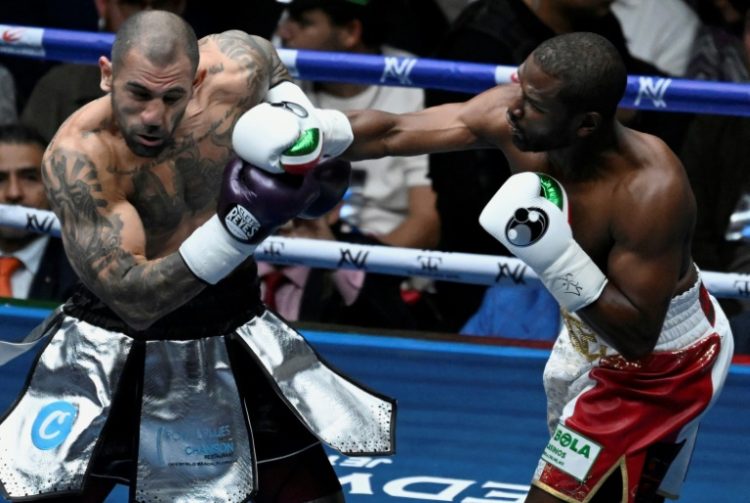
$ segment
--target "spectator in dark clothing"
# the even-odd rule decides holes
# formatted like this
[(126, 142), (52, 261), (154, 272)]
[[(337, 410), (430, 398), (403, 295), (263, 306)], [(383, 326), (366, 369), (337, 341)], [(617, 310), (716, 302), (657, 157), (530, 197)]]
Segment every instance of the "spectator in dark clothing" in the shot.
[[(741, 215), (750, 209), (750, 172), (747, 168), (747, 160), (750, 156), (750, 118), (735, 116), (699, 116), (691, 124), (680, 155), (695, 194), (698, 210), (693, 247), (693, 256), (698, 266), (706, 270), (729, 272), (750, 273), (750, 237), (747, 217)], [(746, 82), (750, 79), (750, 5), (746, 2), (725, 2), (723, 14), (711, 2), (712, 12), (705, 3), (699, 12), (706, 17), (707, 26), (712, 30), (704, 33), (695, 49), (696, 58), (691, 66), (697, 78)], [(729, 318), (735, 338), (736, 352), (750, 354), (750, 300), (720, 299), (721, 304)], [(737, 17), (742, 20), (739, 34)]]
[[(60, 302), (67, 298), (78, 281), (67, 259), (60, 239), (19, 229), (0, 227), (0, 296)], [(47, 144), (38, 133), (24, 126), (13, 124), (0, 127), (0, 203), (44, 209), (49, 207), (41, 177), (41, 159)]]

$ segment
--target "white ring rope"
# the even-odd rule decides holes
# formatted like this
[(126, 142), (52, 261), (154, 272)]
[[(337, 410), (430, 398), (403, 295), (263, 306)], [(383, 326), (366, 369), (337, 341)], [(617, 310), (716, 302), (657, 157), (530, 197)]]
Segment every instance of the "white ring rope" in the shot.
[[(354, 244), (345, 242), (271, 236), (255, 250), (255, 259), (278, 264), (291, 264), (330, 269), (359, 269), (369, 272), (403, 276), (418, 276), (454, 282), (489, 285), (500, 284), (513, 284), (522, 286), (531, 281), (539, 281), (533, 271), (522, 261), (511, 257), (461, 253), (450, 253), (418, 249)], [(0, 225), (60, 237), (60, 224), (53, 212), (13, 205), (0, 204)], [(750, 299), (750, 275), (745, 274), (702, 271), (703, 280), (707, 288), (717, 297), (728, 298)]]

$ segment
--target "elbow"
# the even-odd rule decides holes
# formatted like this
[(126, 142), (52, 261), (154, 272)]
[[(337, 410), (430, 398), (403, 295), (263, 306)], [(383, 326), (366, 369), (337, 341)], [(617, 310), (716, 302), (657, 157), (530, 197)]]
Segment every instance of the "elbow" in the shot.
[(650, 354), (650, 351), (633, 348), (623, 349), (619, 350), (621, 356), (627, 360), (627, 361), (632, 362), (638, 361)]
[(658, 337), (658, 331), (656, 337), (651, 334), (632, 334), (626, 339), (626, 343), (620, 344), (621, 347), (615, 349), (628, 361), (638, 361), (650, 355), (655, 348)]
[(162, 317), (164, 313), (160, 311), (156, 302), (150, 298), (150, 302), (144, 302), (144, 299), (128, 299), (121, 297), (117, 300), (107, 302), (107, 304), (122, 321), (129, 327), (136, 331), (142, 331), (148, 329)]

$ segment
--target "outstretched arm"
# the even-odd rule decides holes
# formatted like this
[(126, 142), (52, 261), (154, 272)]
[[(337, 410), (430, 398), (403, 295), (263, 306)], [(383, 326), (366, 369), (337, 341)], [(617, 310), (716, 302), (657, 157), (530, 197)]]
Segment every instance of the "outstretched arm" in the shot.
[(406, 114), (395, 114), (373, 110), (352, 110), (347, 113), (354, 132), (354, 141), (344, 155), (347, 159), (372, 159), (391, 155), (405, 156), (481, 148), (501, 148), (508, 154), (514, 149), (510, 140), (510, 131), (505, 115), (508, 105), (518, 92), (518, 86), (496, 86), (463, 103), (449, 103)]
[(395, 114), (372, 110), (356, 110), (348, 112), (354, 134), (354, 142), (343, 156), (352, 160), (393, 156), (404, 156), (481, 148), (505, 148), (510, 146), (510, 133), (505, 116), (507, 105), (517, 91), (513, 86), (497, 86), (463, 103), (452, 103), (427, 108), (418, 112), (403, 114)]
[(100, 166), (105, 160), (90, 156), (80, 149), (54, 145), (46, 154), (43, 164), (43, 174), (50, 204), (61, 221), (63, 242), (72, 265), (82, 281), (89, 288), (129, 324), (135, 328), (145, 328), (161, 316), (177, 308), (202, 290), (206, 285), (191, 273), (178, 253), (148, 261), (145, 254), (146, 240), (142, 222), (134, 207), (106, 183), (99, 179)]

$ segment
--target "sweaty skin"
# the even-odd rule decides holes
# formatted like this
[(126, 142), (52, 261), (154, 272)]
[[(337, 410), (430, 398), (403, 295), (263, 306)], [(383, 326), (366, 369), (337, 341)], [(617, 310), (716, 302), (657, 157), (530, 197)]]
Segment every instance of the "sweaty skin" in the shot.
[[(499, 148), (504, 152), (514, 172), (532, 171), (549, 173), (560, 181), (568, 193), (571, 207), (570, 220), (574, 237), (610, 280), (598, 300), (576, 313), (625, 358), (636, 359), (649, 354), (656, 344), (671, 298), (689, 289), (698, 277), (689, 252), (696, 213), (694, 197), (680, 161), (660, 139), (628, 128), (613, 120), (596, 124), (563, 117), (563, 106), (556, 97), (560, 82), (544, 73), (531, 56), (519, 69), (518, 82), (495, 87), (464, 103), (446, 104), (415, 113), (398, 115), (369, 110), (349, 112), (356, 140), (345, 155), (350, 160), (391, 155), (410, 155), (481, 148)], [(595, 142), (585, 141), (596, 127), (599, 140)]]
[[(195, 296), (206, 286), (188, 270), (177, 250), (182, 241), (214, 213), (224, 166), (231, 157), (231, 132), (239, 116), (262, 99), (269, 87), (290, 77), (269, 42), (236, 30), (208, 36), (199, 41), (200, 61), (195, 77), (185, 54), (164, 66), (152, 64), (137, 48), (128, 52), (115, 80), (103, 71), (102, 87), (114, 91), (119, 103), (115, 112), (109, 94), (83, 107), (64, 122), (46, 151), (43, 163), (43, 174), (52, 208), (61, 220), (64, 245), (73, 267), (86, 285), (133, 328), (144, 328)], [(145, 151), (167, 145), (156, 157), (141, 157), (127, 144), (115, 113), (135, 128), (135, 148)], [(99, 65), (107, 67), (106, 57)]]

